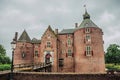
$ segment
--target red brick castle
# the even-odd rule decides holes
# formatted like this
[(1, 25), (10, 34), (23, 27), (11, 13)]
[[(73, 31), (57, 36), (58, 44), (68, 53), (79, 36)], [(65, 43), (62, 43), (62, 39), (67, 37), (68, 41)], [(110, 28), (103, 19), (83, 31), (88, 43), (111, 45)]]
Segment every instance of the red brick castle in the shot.
[(27, 63), (34, 63), (43, 62), (45, 63), (52, 62), (52, 72), (77, 72), (81, 73), (98, 72), (103, 72), (105, 71), (104, 54), (103, 43), (103, 39), (102, 35), (103, 35), (102, 29), (101, 29), (95, 24), (93, 22), (90, 18), (90, 15), (89, 15), (86, 10), (85, 13), (83, 16), (83, 20), (80, 25), (75, 24), (75, 28), (71, 29), (64, 29), (60, 32), (59, 33), (57, 28), (54, 32), (50, 26), (48, 26), (48, 27), (44, 33), (41, 38), (41, 40), (34, 38), (31, 40), (25, 29), (17, 41), (17, 46), (15, 50), (14, 57), (14, 64)]

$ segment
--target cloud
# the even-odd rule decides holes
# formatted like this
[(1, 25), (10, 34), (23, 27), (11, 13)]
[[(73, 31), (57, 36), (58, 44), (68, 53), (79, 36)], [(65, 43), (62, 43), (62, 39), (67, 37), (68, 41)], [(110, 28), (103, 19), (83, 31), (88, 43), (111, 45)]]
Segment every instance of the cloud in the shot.
[(105, 11), (100, 17), (100, 21), (106, 23), (112, 22), (116, 19), (115, 18), (114, 14), (109, 13), (111, 12)]
[(53, 29), (58, 28), (59, 30), (59, 31), (65, 28), (74, 28), (74, 23), (78, 22), (79, 25), (81, 23), (83, 19), (82, 15), (84, 14), (84, 9), (83, 5), (86, 4), (87, 6), (88, 13), (91, 15), (91, 18), (95, 24), (99, 25), (100, 28), (102, 28), (104, 33), (105, 49), (112, 43), (116, 43), (120, 45), (119, 38), (120, 38), (119, 33), (120, 35), (119, 29), (120, 31), (120, 24), (119, 20), (120, 16), (119, 17), (120, 10), (118, 9), (120, 6), (119, 4), (120, 2), (119, 0), (115, 0), (109, 1), (111, 0), (105, 0), (104, 2), (99, 0), (66, 0), (62, 1), (58, 0), (10, 0), (12, 1), (6, 0), (0, 0), (0, 44), (4, 45), (5, 49), (6, 47), (7, 53), (10, 57), (11, 55), (11, 51), (10, 42), (11, 42), (15, 32), (19, 32), (19, 37), (24, 29), (26, 29), (26, 30), (32, 39), (34, 37), (40, 39), (45, 30), (50, 24)]

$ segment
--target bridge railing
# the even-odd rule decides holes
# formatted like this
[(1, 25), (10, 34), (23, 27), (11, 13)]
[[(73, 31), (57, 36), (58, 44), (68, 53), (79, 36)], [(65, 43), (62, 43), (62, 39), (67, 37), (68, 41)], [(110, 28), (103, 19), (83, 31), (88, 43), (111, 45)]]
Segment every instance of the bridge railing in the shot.
[(40, 69), (45, 68), (51, 66), (51, 62), (47, 63), (43, 63), (39, 62), (41, 63), (28, 63), (16, 64), (14, 66), (14, 70), (17, 71), (32, 70), (39, 69), (42, 68)]

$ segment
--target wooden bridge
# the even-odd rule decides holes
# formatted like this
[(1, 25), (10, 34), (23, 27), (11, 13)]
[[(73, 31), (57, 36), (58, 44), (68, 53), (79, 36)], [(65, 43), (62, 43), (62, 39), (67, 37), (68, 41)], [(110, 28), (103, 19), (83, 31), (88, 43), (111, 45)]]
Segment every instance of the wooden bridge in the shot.
[(43, 72), (51, 72), (51, 66), (52, 68), (51, 62), (47, 63), (29, 63), (19, 64), (15, 64), (14, 67), (14, 71), (30, 71)]

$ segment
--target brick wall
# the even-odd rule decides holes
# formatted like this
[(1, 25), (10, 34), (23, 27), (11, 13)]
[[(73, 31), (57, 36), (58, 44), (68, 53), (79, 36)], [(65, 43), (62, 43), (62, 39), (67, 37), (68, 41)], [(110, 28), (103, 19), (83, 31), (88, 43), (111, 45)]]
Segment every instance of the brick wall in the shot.
[[(73, 34), (65, 34), (63, 35), (59, 35), (59, 38), (60, 42), (59, 40), (60, 45), (59, 46), (59, 50), (60, 50), (58, 54), (59, 54), (59, 59), (61, 59), (62, 57), (63, 61), (63, 67), (61, 67), (59, 68), (59, 72), (74, 72), (74, 56), (73, 43)], [(68, 50), (69, 48), (72, 52), (71, 55), (68, 55)], [(72, 40), (71, 41), (71, 45), (68, 45), (68, 39)]]
[[(32, 63), (33, 61), (33, 47), (31, 43), (23, 42), (17, 42), (17, 43), (14, 55), (14, 64), (19, 64), (28, 63)], [(23, 54), (24, 52), (24, 57), (22, 56)]]
[[(75, 31), (74, 34), (74, 46), (75, 50), (74, 48), (75, 56), (75, 72), (89, 72), (87, 73), (94, 72), (105, 72), (105, 68), (104, 55), (103, 44), (102, 33), (101, 29), (97, 28), (87, 28), (91, 30), (90, 31), (89, 33), (85, 32), (85, 28), (81, 28), (81, 29)], [(86, 56), (86, 47), (89, 46), (91, 47), (91, 56)], [(90, 36), (90, 40), (88, 41), (86, 40), (86, 36), (88, 35)]]
[(6, 73), (0, 72), (0, 80), (9, 80), (9, 73)]
[[(22, 73), (23, 72), (19, 73), (14, 73), (14, 80), (120, 80), (120, 74), (112, 74), (114, 75), (110, 74), (80, 74), (74, 73), (76, 74), (72, 73), (42, 73), (30, 72), (26, 72)], [(0, 74), (0, 80), (9, 80), (8, 77), (9, 79), (8, 73), (4, 74)]]

